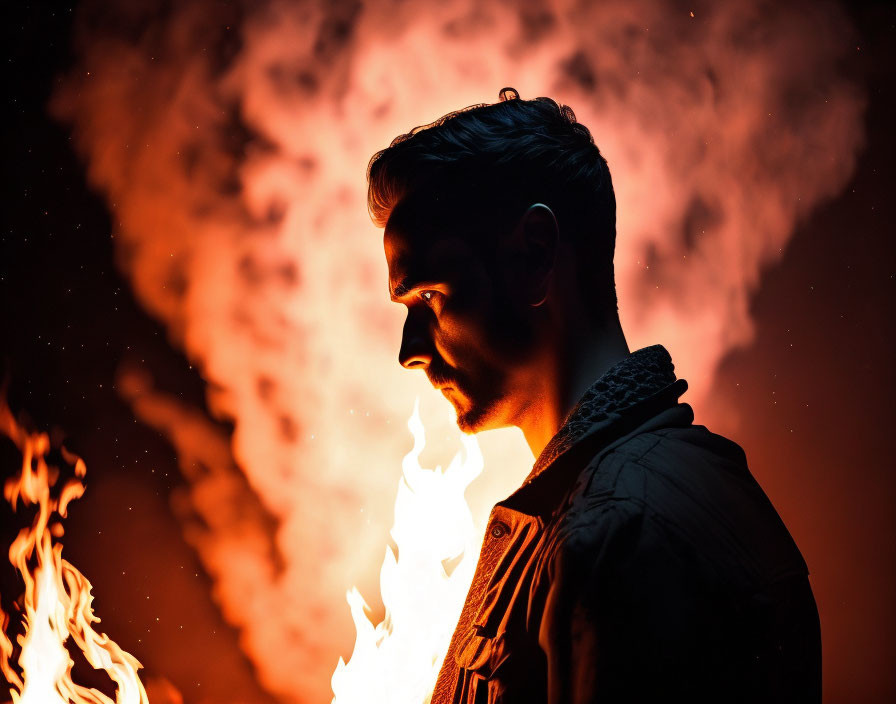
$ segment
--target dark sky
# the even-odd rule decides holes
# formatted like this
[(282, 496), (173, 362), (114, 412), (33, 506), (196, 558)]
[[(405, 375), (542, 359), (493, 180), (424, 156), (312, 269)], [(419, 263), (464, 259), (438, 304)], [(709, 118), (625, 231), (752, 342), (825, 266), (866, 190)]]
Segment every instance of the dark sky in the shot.
[[(142, 311), (114, 264), (109, 214), (103, 201), (89, 190), (66, 129), (52, 121), (44, 108), (55, 81), (70, 63), (71, 6), (6, 3), (3, 20), (6, 124), (3, 136), (5, 207), (0, 243), (0, 355), (11, 407), (39, 429), (55, 429), (88, 464), (88, 492), (71, 509), (64, 554), (92, 580), (103, 629), (144, 662), (148, 674), (167, 677), (189, 701), (266, 701), (238, 647), (237, 634), (223, 623), (210, 597), (211, 583), (183, 538), (170, 506), (171, 491), (182, 484), (173, 450), (159, 434), (139, 424), (114, 389), (114, 375), (122, 360), (150, 363), (160, 388), (174, 389), (193, 405), (204, 405), (203, 381), (167, 340), (164, 328)], [(793, 237), (782, 261), (766, 273), (750, 308), (759, 330), (754, 344), (725, 358), (706, 415), (726, 417), (725, 409), (738, 408), (742, 426), (712, 429), (731, 436), (746, 449), (752, 470), (786, 520), (810, 567), (823, 625), (827, 702), (896, 702), (896, 534), (893, 529), (896, 500), (892, 438), (896, 424), (894, 345), (896, 338), (896, 248), (894, 244), (894, 57), (896, 12), (890, 3), (853, 3), (850, 9), (861, 37), (852, 69), (865, 81), (870, 101), (866, 117), (868, 140), (852, 181), (838, 198), (818, 208)], [(6, 612), (20, 590), (10, 569), (4, 568), (0, 594)], [(3, 538), (8, 544), (21, 522), (3, 504)], [(4, 476), (13, 473), (15, 454), (3, 445)]]

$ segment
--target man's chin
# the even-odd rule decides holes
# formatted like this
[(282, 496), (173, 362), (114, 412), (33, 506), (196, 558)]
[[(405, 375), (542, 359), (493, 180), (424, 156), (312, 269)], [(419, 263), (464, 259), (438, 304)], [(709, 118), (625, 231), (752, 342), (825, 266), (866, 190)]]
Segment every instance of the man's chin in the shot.
[(501, 427), (496, 421), (494, 409), (487, 404), (471, 402), (469, 397), (453, 388), (441, 390), (454, 408), (456, 413), (456, 422), (459, 429), (466, 434), (473, 434), (496, 428)]
[(477, 408), (462, 410), (455, 406), (457, 413), (456, 423), (459, 429), (466, 434), (474, 434), (499, 427), (493, 423), (492, 419), (488, 413), (481, 409)]

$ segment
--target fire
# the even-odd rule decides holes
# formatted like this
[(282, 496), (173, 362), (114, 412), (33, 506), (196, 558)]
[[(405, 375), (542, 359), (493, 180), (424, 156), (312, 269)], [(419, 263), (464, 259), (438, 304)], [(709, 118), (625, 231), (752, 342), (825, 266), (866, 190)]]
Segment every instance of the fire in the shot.
[(391, 546), (387, 548), (381, 571), (381, 592), (386, 611), (384, 620), (375, 627), (364, 613), (368, 606), (356, 588), (349, 590), (347, 597), (357, 632), (354, 651), (347, 665), (341, 657), (331, 680), (334, 695), (333, 704), (421, 704), (428, 702), (471, 581), (482, 540), (482, 531), (476, 528), (464, 495), (466, 488), (482, 471), (483, 459), (475, 437), (462, 435), (463, 451), (457, 453), (445, 471), (439, 466), (432, 470), (421, 468), (419, 458), (425, 444), (424, 428), (420, 418), (418, 401), (408, 422), (414, 441), (413, 449), (404, 457), (395, 505), (395, 518), (391, 534), (398, 550), (397, 557)]
[(66, 517), (68, 504), (83, 495), (86, 466), (80, 458), (62, 450), (64, 461), (74, 466), (74, 477), (68, 479), (55, 491), (60, 469), (47, 463), (50, 440), (46, 433), (28, 433), (17, 424), (7, 406), (0, 402), (0, 431), (13, 440), (22, 455), (21, 474), (6, 481), (3, 494), (15, 511), (19, 505), (38, 509), (32, 524), (21, 531), (10, 547), (10, 560), (24, 579), (25, 589), (21, 610), (24, 632), (16, 639), (21, 650), (17, 661), (22, 675), (13, 664), (13, 643), (6, 631), (10, 618), (3, 613), (3, 628), (0, 632), (0, 667), (14, 689), (10, 692), (14, 704), (111, 704), (112, 700), (97, 690), (77, 685), (71, 678), (73, 663), (65, 642), (70, 638), (94, 668), (103, 669), (117, 686), (115, 704), (148, 704), (148, 698), (137, 672), (141, 664), (107, 636), (96, 632), (91, 624), (99, 621), (92, 608), (91, 584), (75, 567), (61, 556), (62, 546), (58, 539), (64, 534), (59, 520)]

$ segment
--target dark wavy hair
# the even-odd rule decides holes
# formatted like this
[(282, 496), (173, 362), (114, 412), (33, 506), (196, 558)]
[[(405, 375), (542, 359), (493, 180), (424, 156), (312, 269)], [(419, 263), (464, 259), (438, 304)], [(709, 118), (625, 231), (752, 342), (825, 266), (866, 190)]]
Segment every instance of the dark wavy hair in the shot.
[(573, 243), (578, 254), (578, 273), (584, 300), (599, 318), (616, 314), (617, 306), (613, 268), (616, 202), (609, 170), (587, 127), (577, 122), (572, 109), (544, 96), (524, 101), (513, 88), (503, 88), (497, 103), (472, 105), (396, 137), (388, 147), (374, 154), (367, 169), (369, 214), (376, 225), (384, 228), (397, 207), (413, 200), (416, 213), (423, 213), (445, 228), (483, 240), (482, 233), (502, 232), (514, 224), (530, 205), (541, 202), (549, 206), (557, 219), (561, 237)]

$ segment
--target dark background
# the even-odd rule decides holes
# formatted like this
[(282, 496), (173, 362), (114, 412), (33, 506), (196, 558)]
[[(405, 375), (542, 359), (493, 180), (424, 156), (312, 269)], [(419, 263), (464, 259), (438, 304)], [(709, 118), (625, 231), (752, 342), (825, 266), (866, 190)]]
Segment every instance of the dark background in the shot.
[[(86, 187), (83, 167), (71, 149), (68, 132), (49, 117), (45, 105), (56, 80), (71, 62), (69, 43), (74, 8), (40, 3), (6, 4), (3, 11), (5, 100), (3, 229), (0, 233), (0, 356), (10, 407), (35, 428), (55, 430), (88, 464), (88, 492), (74, 505), (66, 525), (65, 555), (94, 582), (101, 628), (142, 661), (149, 676), (165, 676), (183, 693), (186, 701), (267, 701), (238, 647), (237, 634), (223, 623), (210, 597), (211, 583), (183, 538), (169, 505), (170, 490), (182, 482), (173, 450), (159, 434), (139, 424), (114, 389), (115, 373), (122, 361), (151, 366), (157, 384), (203, 407), (203, 382), (180, 353), (169, 346), (163, 327), (140, 309), (114, 264), (110, 217), (104, 203)], [(745, 447), (752, 470), (780, 511), (809, 563), (823, 626), (826, 702), (896, 702), (896, 533), (893, 529), (896, 494), (892, 441), (896, 426), (894, 370), (896, 255), (894, 244), (894, 56), (896, 13), (891, 3), (865, 2), (848, 6), (861, 36), (851, 68), (868, 90), (867, 143), (852, 181), (838, 198), (821, 206), (799, 227), (779, 265), (766, 272), (750, 309), (759, 330), (755, 343), (724, 358), (707, 417), (742, 417), (739, 427), (713, 427)], [(10, 567), (1, 568), (2, 607), (7, 611), (21, 589)], [(3, 538), (7, 545), (23, 522), (2, 504)], [(2, 443), (4, 477), (17, 470), (11, 444)], [(79, 665), (92, 685), (107, 686)]]

